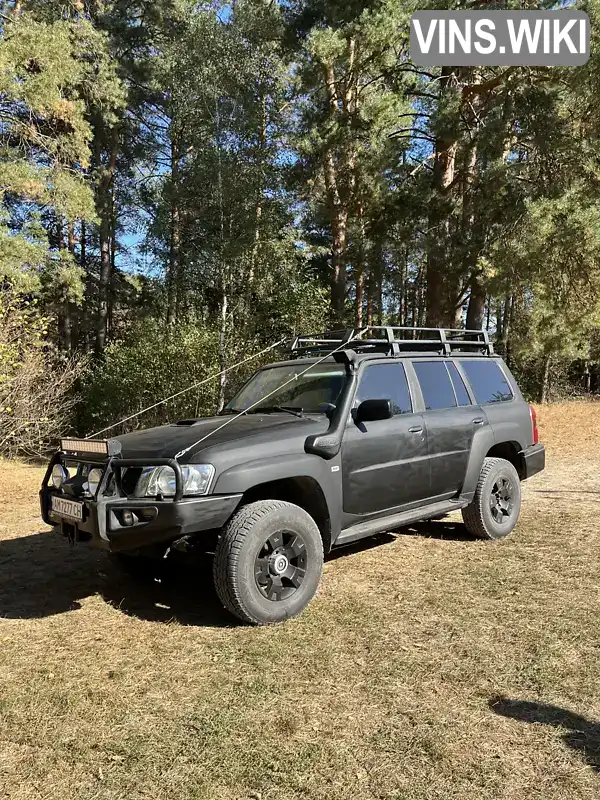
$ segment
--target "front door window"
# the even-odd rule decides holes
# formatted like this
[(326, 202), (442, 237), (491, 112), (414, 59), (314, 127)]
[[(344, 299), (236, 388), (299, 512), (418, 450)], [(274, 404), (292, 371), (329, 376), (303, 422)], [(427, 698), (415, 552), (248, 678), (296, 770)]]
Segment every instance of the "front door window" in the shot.
[(357, 392), (354, 405), (356, 407), (366, 400), (377, 399), (389, 399), (392, 404), (393, 415), (412, 413), (412, 404), (404, 366), (398, 363), (389, 364), (376, 364), (367, 366), (362, 376)]

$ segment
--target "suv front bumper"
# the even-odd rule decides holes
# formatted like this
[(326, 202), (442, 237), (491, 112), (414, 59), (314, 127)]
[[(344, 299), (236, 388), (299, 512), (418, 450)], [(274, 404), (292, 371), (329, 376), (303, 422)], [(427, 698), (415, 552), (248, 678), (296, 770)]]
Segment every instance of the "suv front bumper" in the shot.
[[(111, 461), (103, 465), (106, 470), (98, 495), (94, 498), (84, 497), (71, 497), (67, 498), (82, 504), (82, 520), (76, 520), (62, 516), (52, 510), (52, 496), (66, 497), (63, 493), (48, 484), (52, 467), (61, 460), (58, 453), (50, 462), (40, 493), (41, 516), (48, 525), (59, 525), (72, 539), (90, 539), (95, 546), (113, 552), (125, 552), (160, 543), (168, 544), (183, 536), (218, 529), (224, 526), (239, 505), (242, 495), (207, 495), (200, 497), (183, 497), (179, 488), (175, 497), (158, 500), (154, 498), (133, 498), (125, 496), (120, 490), (115, 496), (102, 496), (102, 489), (111, 470), (131, 462)], [(122, 511), (132, 511), (137, 521), (132, 525), (123, 525)], [(152, 459), (147, 465), (152, 466)]]
[[(179, 501), (165, 500), (158, 502), (152, 499), (132, 500), (124, 498), (117, 498), (106, 500), (80, 500), (83, 504), (83, 521), (78, 521), (62, 517), (51, 510), (51, 496), (60, 492), (45, 486), (40, 493), (41, 513), (45, 523), (59, 526), (75, 539), (90, 539), (95, 546), (114, 552), (133, 550), (157, 543), (168, 543), (186, 535), (221, 528), (232, 515), (240, 501), (242, 495), (216, 495), (199, 498), (187, 498)], [(151, 519), (127, 527), (119, 523), (119, 513), (125, 510), (136, 512), (144, 511), (156, 515)]]

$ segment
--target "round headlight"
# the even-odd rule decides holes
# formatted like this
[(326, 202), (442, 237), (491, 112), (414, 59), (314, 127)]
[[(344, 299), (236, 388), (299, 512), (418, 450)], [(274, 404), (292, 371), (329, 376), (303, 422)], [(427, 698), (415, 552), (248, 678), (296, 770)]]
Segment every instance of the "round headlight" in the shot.
[(87, 477), (88, 486), (89, 494), (96, 495), (99, 485), (101, 481), (103, 472), (102, 469), (97, 468), (93, 468), (89, 473)]
[(176, 484), (175, 471), (170, 467), (167, 466), (159, 468), (156, 481), (157, 489), (159, 493), (165, 496), (174, 496), (176, 492)]
[(53, 486), (57, 489), (61, 488), (65, 481), (69, 479), (69, 474), (67, 470), (60, 464), (55, 464), (52, 471), (52, 482)]

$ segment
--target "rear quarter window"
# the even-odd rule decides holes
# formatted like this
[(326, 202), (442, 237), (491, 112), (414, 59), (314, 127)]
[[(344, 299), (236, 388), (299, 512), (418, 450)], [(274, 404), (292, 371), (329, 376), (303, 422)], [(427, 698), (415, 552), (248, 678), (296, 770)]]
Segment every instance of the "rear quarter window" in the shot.
[(515, 398), (512, 390), (498, 362), (491, 360), (482, 361), (465, 359), (459, 362), (470, 384), (477, 403), (483, 405), (509, 401)]
[(458, 405), (462, 407), (471, 405), (471, 401), (463, 380), (458, 371), (456, 365), (452, 362), (446, 362), (446, 367), (451, 377), (457, 399)]
[(444, 362), (440, 361), (434, 362), (414, 361), (413, 365), (420, 385), (426, 410), (442, 410), (457, 407), (457, 401), (449, 373)]

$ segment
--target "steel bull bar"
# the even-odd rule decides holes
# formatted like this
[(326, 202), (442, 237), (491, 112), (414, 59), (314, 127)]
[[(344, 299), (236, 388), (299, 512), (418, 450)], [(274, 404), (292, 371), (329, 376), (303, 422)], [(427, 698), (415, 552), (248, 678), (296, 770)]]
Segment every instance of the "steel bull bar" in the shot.
[[(175, 458), (121, 458), (114, 445), (120, 445), (113, 440), (105, 444), (104, 453), (87, 451), (71, 446), (68, 450), (63, 446), (51, 459), (45, 474), (40, 493), (41, 516), (48, 525), (60, 525), (63, 533), (72, 541), (91, 539), (95, 546), (113, 551), (129, 551), (159, 543), (169, 543), (184, 535), (221, 528), (238, 505), (241, 495), (207, 495), (196, 497), (184, 497), (184, 483), (181, 465)], [(123, 471), (128, 468), (160, 467), (169, 466), (175, 474), (175, 494), (171, 497), (154, 497), (134, 498), (127, 495), (123, 488)], [(104, 470), (95, 497), (83, 492), (83, 480), (68, 482), (57, 490), (51, 483), (52, 470), (56, 464), (67, 462), (84, 463)], [(82, 520), (67, 519), (52, 511), (52, 499), (55, 495), (81, 504)], [(114, 493), (105, 493), (114, 475)], [(68, 440), (78, 445), (80, 440)]]

